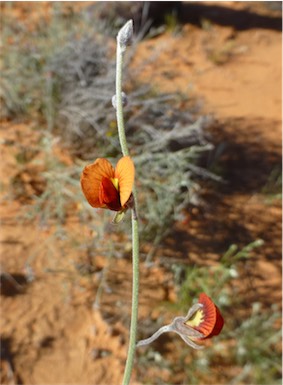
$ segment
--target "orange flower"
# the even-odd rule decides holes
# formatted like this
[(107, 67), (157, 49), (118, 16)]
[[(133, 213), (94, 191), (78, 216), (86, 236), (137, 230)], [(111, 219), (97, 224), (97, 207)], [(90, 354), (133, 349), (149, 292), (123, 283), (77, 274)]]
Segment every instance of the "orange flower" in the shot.
[(204, 335), (203, 339), (210, 338), (220, 333), (222, 329), (224, 324), (224, 320), (218, 308), (210, 298), (205, 293), (201, 293), (199, 297), (198, 304), (202, 305), (184, 324), (198, 331)]
[(204, 347), (197, 344), (193, 341), (200, 341), (207, 338), (210, 338), (220, 333), (224, 324), (223, 318), (218, 308), (213, 302), (205, 293), (201, 293), (199, 297), (199, 302), (193, 305), (189, 310), (185, 318), (181, 316), (174, 318), (173, 322), (158, 329), (152, 336), (137, 343), (137, 347), (148, 345), (157, 339), (162, 334), (168, 332), (173, 332), (178, 334), (184, 341), (188, 345), (196, 349), (201, 349)]
[(82, 190), (86, 198), (90, 205), (96, 208), (107, 208), (116, 211), (121, 211), (127, 208), (127, 203), (131, 197), (134, 180), (135, 170), (133, 162), (129, 156), (125, 156), (120, 159), (117, 164), (115, 170), (106, 158), (99, 158), (93, 163), (85, 167), (81, 176), (81, 184)]

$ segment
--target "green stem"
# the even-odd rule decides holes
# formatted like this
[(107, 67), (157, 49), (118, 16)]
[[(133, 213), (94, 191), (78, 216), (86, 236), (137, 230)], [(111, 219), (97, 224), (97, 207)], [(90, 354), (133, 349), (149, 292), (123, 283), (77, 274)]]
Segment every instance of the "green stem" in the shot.
[(139, 279), (139, 244), (138, 225), (138, 221), (133, 210), (132, 211), (132, 264), (133, 279), (132, 290), (132, 310), (131, 317), (130, 336), (128, 352), (125, 370), (124, 372), (123, 385), (128, 385), (130, 381), (133, 365), (135, 355), (136, 339), (137, 330), (138, 314), (138, 301)]
[[(136, 189), (133, 186), (133, 194), (135, 207), (132, 211), (132, 269), (133, 273), (132, 294), (132, 305), (131, 320), (129, 344), (127, 357), (123, 380), (123, 385), (128, 385), (130, 381), (133, 365), (135, 355), (138, 312), (138, 301), (139, 279), (139, 235), (138, 230)], [(118, 41), (117, 46), (116, 80), (116, 112), (118, 131), (121, 148), (124, 156), (128, 156), (129, 154), (125, 132), (123, 112), (122, 95), (122, 85), (123, 51)]]

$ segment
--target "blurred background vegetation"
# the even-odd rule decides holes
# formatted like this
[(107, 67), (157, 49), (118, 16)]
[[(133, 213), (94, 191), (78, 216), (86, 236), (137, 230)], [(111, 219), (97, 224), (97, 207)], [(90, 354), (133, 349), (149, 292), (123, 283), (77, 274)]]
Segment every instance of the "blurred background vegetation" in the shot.
[[(36, 140), (30, 144), (18, 142), (16, 159), (19, 171), (11, 180), (9, 188), (12, 197), (23, 202), (23, 209), (19, 216), (20, 221), (33, 221), (39, 229), (53, 225), (47, 254), (52, 243), (64, 239), (73, 247), (84, 253), (83, 264), (76, 262), (78, 273), (91, 273), (96, 264), (95, 255), (129, 258), (129, 224), (127, 220), (114, 231), (116, 238), (105, 240), (111, 218), (108, 213), (97, 214), (85, 202), (79, 186), (80, 173), (84, 165), (98, 157), (107, 157), (114, 163), (121, 156), (114, 110), (110, 102), (115, 88), (115, 35), (128, 16), (127, 6), (123, 4), (117, 18), (117, 6), (106, 8), (106, 3), (94, 4), (79, 12), (73, 12), (71, 7), (63, 7), (61, 2), (53, 2), (50, 20), (41, 19), (32, 29), (5, 16), (2, 27), (2, 55), (1, 100), (2, 118), (15, 121), (31, 121)], [(240, 275), (246, 260), (252, 258), (254, 250), (262, 246), (263, 240), (257, 239), (242, 248), (232, 244), (224, 255), (220, 255), (218, 261), (210, 267), (180, 262), (156, 257), (155, 252), (172, 230), (173, 224), (184, 219), (184, 212), (188, 207), (201, 205), (199, 193), (205, 180), (224, 183), (222, 175), (211, 171), (212, 167), (206, 161), (214, 148), (208, 130), (215, 123), (211, 117), (200, 114), (197, 102), (188, 101), (184, 95), (177, 93), (164, 93), (148, 84), (144, 84), (129, 65), (140, 40), (167, 30), (178, 31), (178, 23), (173, 9), (164, 12), (163, 22), (150, 28), (149, 18), (144, 15), (140, 19), (136, 39), (128, 54), (124, 75), (124, 88), (130, 101), (124, 111), (130, 150), (136, 166), (141, 232), (141, 260), (149, 269), (153, 266), (161, 266), (170, 271), (178, 301), (173, 305), (169, 301), (162, 304), (168, 313), (186, 311), (201, 290), (216, 299), (219, 306), (228, 315), (225, 328), (213, 346), (200, 352), (188, 352), (177, 340), (174, 362), (166, 352), (162, 355), (152, 346), (138, 358), (138, 376), (143, 383), (159, 384), (161, 380), (147, 377), (145, 369), (153, 365), (170, 371), (172, 384), (177, 377), (181, 383), (201, 384), (208, 383), (208, 368), (227, 367), (223, 375), (229, 384), (251, 383), (256, 384), (279, 384), (281, 365), (279, 344), (280, 336), (278, 325), (280, 314), (276, 305), (268, 312), (262, 311), (261, 302), (250, 304), (252, 311), (245, 319), (241, 315), (242, 298), (235, 295), (234, 282)], [(65, 226), (71, 211), (78, 219), (79, 223), (88, 224), (95, 236), (82, 242)], [(277, 199), (281, 186), (280, 175), (275, 171), (265, 187), (272, 197)], [(162, 324), (162, 317), (142, 324), (139, 333), (143, 339)], [(236, 365), (242, 368), (236, 375), (229, 373), (229, 367)], [(17, 6), (11, 2), (4, 5), (12, 9)], [(31, 188), (27, 190), (26, 174)], [(26, 262), (32, 266), (32, 259)]]

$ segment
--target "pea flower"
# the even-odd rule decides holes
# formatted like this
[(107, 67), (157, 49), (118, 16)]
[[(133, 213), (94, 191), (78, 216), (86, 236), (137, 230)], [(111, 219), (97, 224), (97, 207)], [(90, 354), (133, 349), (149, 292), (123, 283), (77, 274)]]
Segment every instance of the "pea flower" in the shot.
[(176, 332), (185, 342), (187, 344), (195, 349), (202, 349), (203, 346), (196, 344), (195, 341), (199, 341), (210, 338), (220, 333), (224, 324), (224, 320), (218, 308), (211, 299), (205, 293), (201, 293), (198, 302), (190, 308), (186, 316), (187, 317), (176, 317), (171, 324), (163, 326), (149, 338), (142, 340), (137, 343), (137, 347), (146, 345), (154, 341), (162, 334), (166, 332)]
[(81, 177), (81, 184), (82, 190), (86, 198), (90, 205), (96, 208), (104, 208), (119, 212), (125, 212), (131, 205), (132, 190), (134, 182), (135, 170), (132, 159), (128, 156), (123, 156), (118, 162), (115, 169), (107, 159), (103, 158), (96, 159), (94, 163), (86, 166), (83, 171)]

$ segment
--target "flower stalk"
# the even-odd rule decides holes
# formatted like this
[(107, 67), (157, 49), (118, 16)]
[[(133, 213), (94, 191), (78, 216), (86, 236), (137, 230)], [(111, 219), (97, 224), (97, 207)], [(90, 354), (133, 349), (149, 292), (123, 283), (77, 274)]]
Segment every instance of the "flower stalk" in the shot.
[[(139, 279), (139, 238), (138, 229), (137, 206), (136, 191), (134, 186), (133, 188), (133, 205), (131, 221), (132, 219), (132, 270), (133, 274), (132, 293), (132, 299), (131, 320), (129, 346), (123, 380), (123, 385), (128, 385), (130, 381), (135, 354), (137, 329), (138, 313), (138, 301)], [(122, 27), (117, 36), (116, 67), (116, 92), (115, 105), (119, 139), (123, 155), (128, 157), (129, 153), (125, 131), (123, 112), (122, 74), (123, 66), (123, 55), (132, 38), (133, 30), (133, 21), (130, 20)]]

